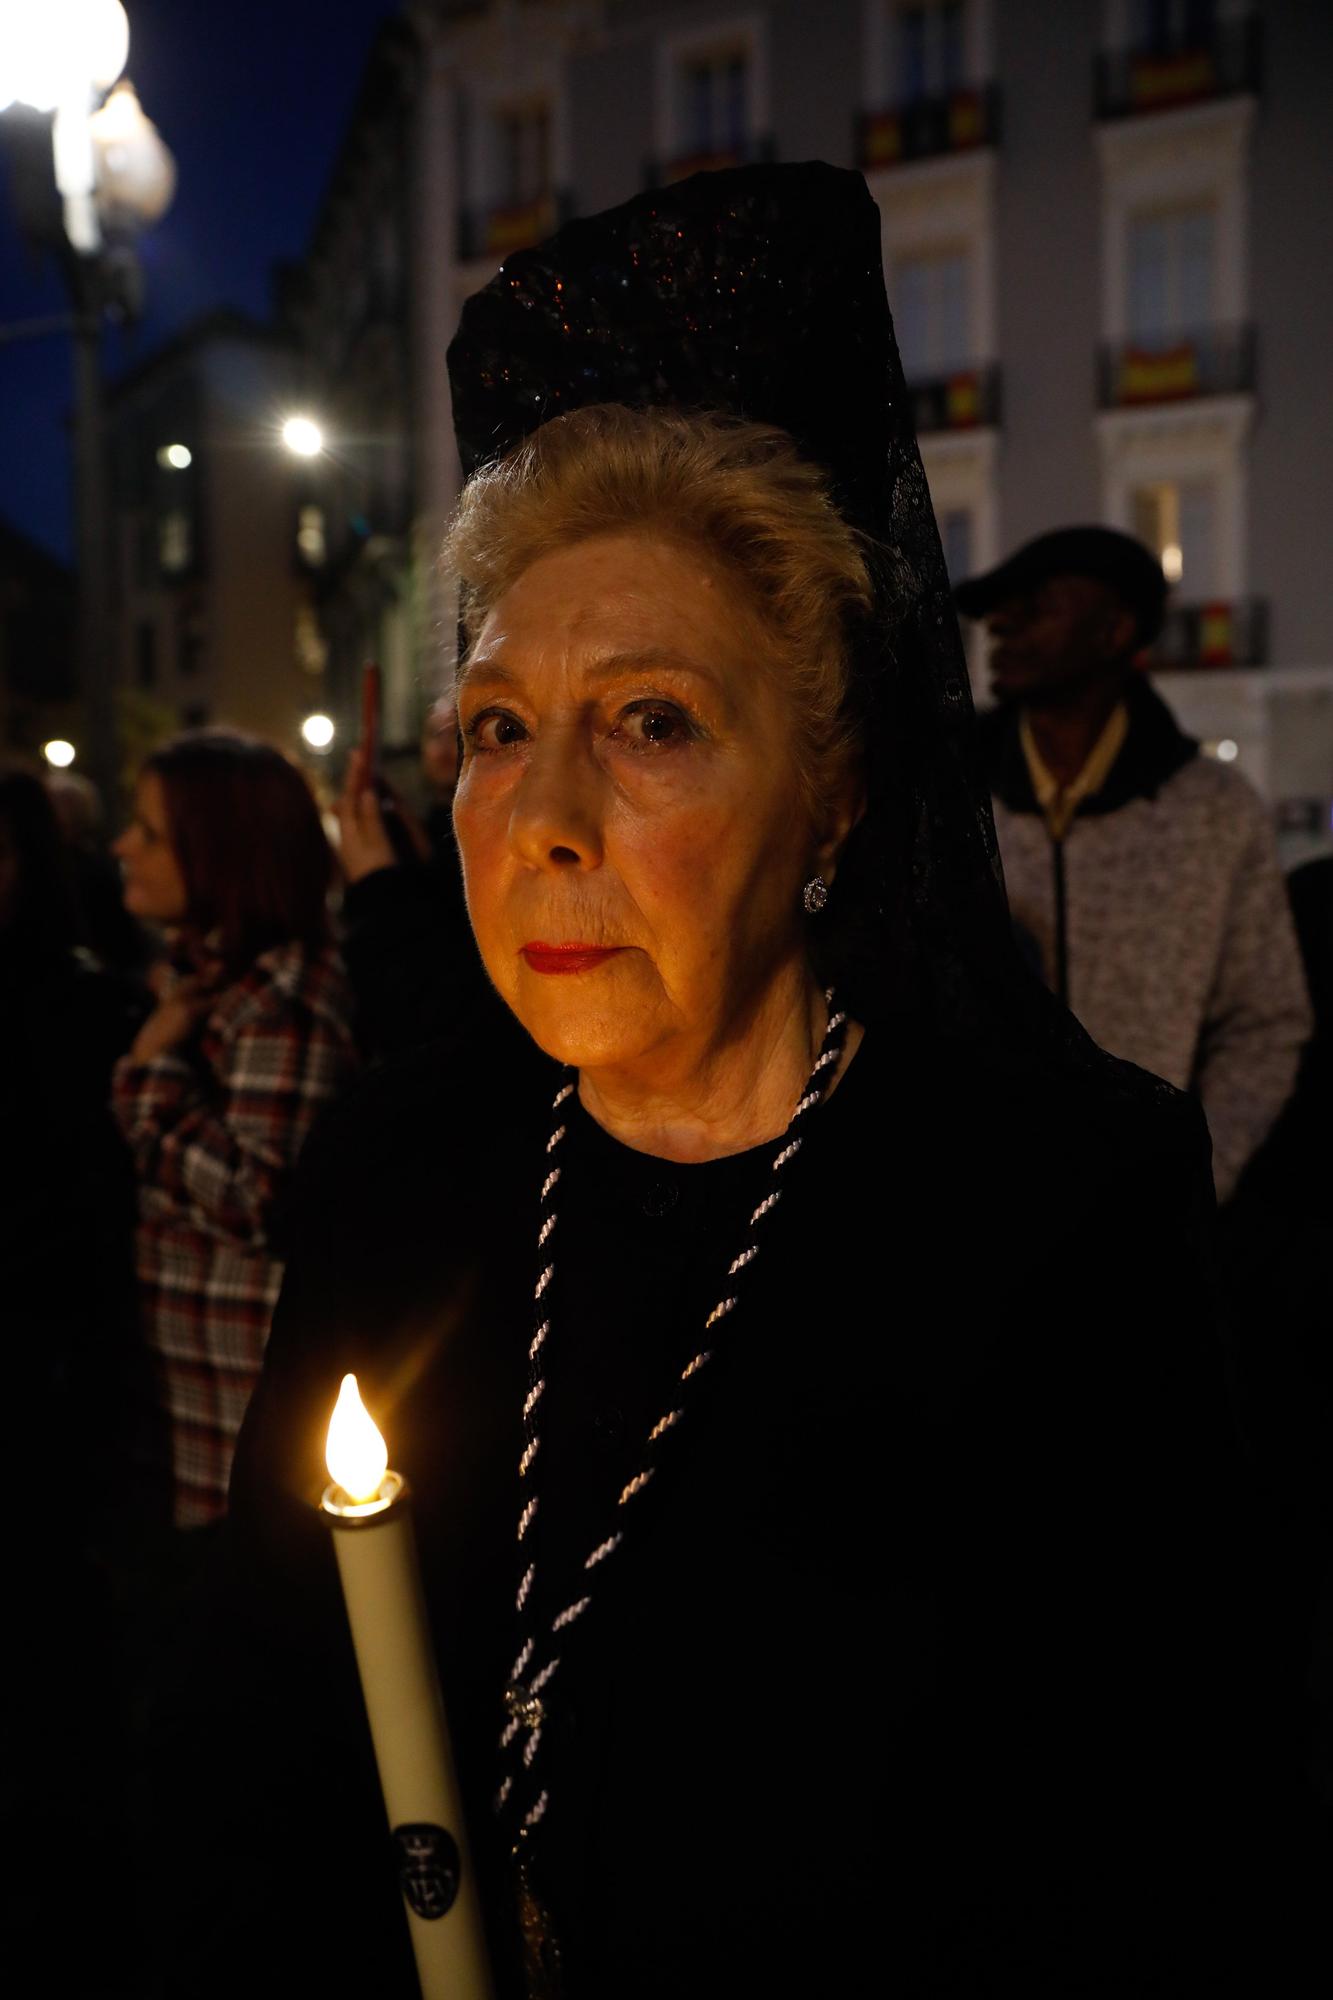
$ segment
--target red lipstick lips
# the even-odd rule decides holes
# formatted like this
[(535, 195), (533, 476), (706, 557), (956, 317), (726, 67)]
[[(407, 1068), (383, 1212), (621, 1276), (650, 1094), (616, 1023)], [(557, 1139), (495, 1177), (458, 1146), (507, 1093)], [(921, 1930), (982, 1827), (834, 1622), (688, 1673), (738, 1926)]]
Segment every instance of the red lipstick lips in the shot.
[(521, 955), (533, 971), (545, 974), (568, 974), (594, 969), (623, 948), (615, 947), (606, 948), (580, 943), (554, 945), (535, 941), (521, 947)]

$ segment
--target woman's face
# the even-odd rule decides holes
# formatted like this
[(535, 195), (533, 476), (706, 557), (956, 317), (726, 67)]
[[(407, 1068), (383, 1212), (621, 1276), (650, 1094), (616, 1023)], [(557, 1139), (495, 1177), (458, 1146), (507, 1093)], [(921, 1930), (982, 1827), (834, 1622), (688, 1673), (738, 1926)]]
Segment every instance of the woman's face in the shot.
[(479, 635), (458, 695), (466, 751), (453, 808), (471, 918), (488, 971), (498, 990), (543, 1050), (581, 1068), (687, 1058), (741, 1031), (778, 975), (803, 958), (800, 886), (816, 868), (830, 874), (835, 841), (818, 845), (795, 781), (795, 717), (761, 662), (771, 642), (737, 584), (699, 555), (643, 533), (600, 537), (538, 559), (494, 606)]
[(167, 925), (183, 922), (189, 912), (186, 885), (171, 843), (162, 784), (156, 772), (145, 772), (137, 783), (134, 816), (112, 848), (122, 864), (122, 890), (125, 907), (136, 917)]

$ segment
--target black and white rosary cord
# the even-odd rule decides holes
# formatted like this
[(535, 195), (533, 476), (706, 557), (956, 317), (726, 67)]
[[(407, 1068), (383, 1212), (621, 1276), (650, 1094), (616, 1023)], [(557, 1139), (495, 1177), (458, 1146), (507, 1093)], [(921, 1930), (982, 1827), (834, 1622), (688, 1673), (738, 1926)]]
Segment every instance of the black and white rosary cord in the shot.
[(540, 1417), (546, 1386), (546, 1352), (551, 1330), (551, 1294), (556, 1268), (554, 1241), (559, 1216), (553, 1200), (562, 1174), (558, 1156), (568, 1128), (559, 1115), (576, 1086), (567, 1080), (553, 1099), (554, 1128), (547, 1142), (538, 1231), (539, 1271), (534, 1290), (534, 1330), (529, 1349), (528, 1384), (523, 1409), (523, 1447), (519, 1464), (522, 1501), (517, 1528), (521, 1570), (516, 1603), (523, 1639), (504, 1695), (507, 1717), (500, 1740), (503, 1776), (496, 1802), (498, 1811), (518, 1810), (517, 1793), (523, 1795), (519, 1837), (527, 1837), (546, 1814), (550, 1796), (540, 1782), (539, 1756), (545, 1713), (545, 1692), (560, 1665), (560, 1636), (582, 1616), (591, 1604), (594, 1576), (623, 1547), (631, 1504), (654, 1479), (663, 1442), (680, 1423), (713, 1354), (708, 1337), (739, 1303), (733, 1283), (758, 1258), (764, 1237), (759, 1225), (772, 1215), (782, 1196), (784, 1171), (803, 1146), (798, 1124), (821, 1102), (839, 1062), (847, 1018), (830, 988), (825, 996), (829, 1017), (818, 1057), (772, 1161), (770, 1187), (750, 1217), (751, 1240), (729, 1263), (725, 1290), (705, 1319), (701, 1346), (682, 1370), (674, 1401), (648, 1433), (641, 1467), (620, 1492), (613, 1530), (591, 1550), (583, 1564), (583, 1589), (552, 1618), (538, 1658), (538, 1640), (531, 1609), (536, 1576), (535, 1525), (539, 1506), (536, 1471), (541, 1446)]

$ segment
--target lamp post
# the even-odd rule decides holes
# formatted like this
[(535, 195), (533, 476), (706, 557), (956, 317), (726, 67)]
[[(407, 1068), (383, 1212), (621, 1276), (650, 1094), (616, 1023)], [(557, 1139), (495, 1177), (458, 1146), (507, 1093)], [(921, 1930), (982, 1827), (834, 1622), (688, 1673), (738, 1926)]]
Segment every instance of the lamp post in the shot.
[(87, 736), (86, 763), (94, 779), (108, 792), (117, 779), (109, 521), (101, 391), (100, 334), (104, 315), (136, 318), (141, 306), (141, 278), (134, 247), (137, 234), (165, 212), (175, 188), (174, 163), (128, 81), (119, 81), (129, 50), (129, 24), (121, 0), (42, 0), (41, 6), (6, 9), (0, 21), (0, 112), (14, 104), (51, 115), (52, 167), (61, 205), (63, 268), (71, 296), (74, 367), (74, 477), (79, 600), (79, 680)]

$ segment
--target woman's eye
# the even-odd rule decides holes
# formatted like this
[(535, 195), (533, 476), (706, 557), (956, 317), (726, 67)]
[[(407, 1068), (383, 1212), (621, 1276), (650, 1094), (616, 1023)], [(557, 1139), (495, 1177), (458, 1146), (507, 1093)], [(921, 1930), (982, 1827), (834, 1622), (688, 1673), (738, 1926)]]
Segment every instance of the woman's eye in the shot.
[(624, 711), (618, 721), (617, 728), (635, 749), (647, 749), (672, 746), (686, 740), (692, 733), (687, 718), (680, 710), (667, 703), (645, 702), (632, 705)]
[(492, 710), (481, 713), (464, 727), (464, 738), (469, 747), (486, 752), (501, 751), (525, 739), (527, 732), (517, 718), (505, 711)]

